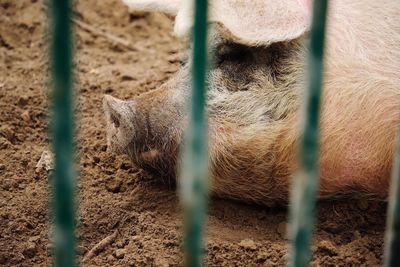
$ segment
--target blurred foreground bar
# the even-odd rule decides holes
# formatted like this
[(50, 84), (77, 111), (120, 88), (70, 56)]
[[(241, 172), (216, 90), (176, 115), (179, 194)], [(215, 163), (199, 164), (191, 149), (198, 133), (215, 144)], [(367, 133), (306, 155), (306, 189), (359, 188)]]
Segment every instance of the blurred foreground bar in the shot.
[(51, 40), (52, 84), (54, 88), (52, 96), (54, 108), (52, 121), (53, 147), (55, 155), (54, 190), (53, 198), (54, 218), (55, 227), (54, 232), (55, 251), (54, 252), (54, 265), (58, 267), (70, 267), (75, 265), (74, 244), (74, 228), (75, 224), (74, 213), (74, 182), (73, 155), (73, 131), (72, 98), (72, 82), (71, 71), (72, 63), (70, 14), (71, 2), (68, 0), (51, 0), (51, 7), (50, 28)]
[(327, 5), (327, 0), (314, 0), (312, 24), (310, 35), (310, 42), (307, 73), (308, 77), (308, 94), (306, 99), (305, 120), (300, 147), (300, 168), (298, 173), (294, 178), (294, 187), (292, 193), (290, 207), (290, 224), (291, 244), (289, 263), (290, 266), (300, 267), (309, 265), (310, 255), (310, 248), (313, 230), (315, 211), (315, 202), (318, 185), (318, 160), (319, 124), (321, 91), (323, 76), (323, 59)]
[(392, 177), (392, 181), (390, 187), (390, 191), (388, 209), (387, 224), (385, 246), (384, 262), (384, 266), (389, 267), (396, 267), (400, 266), (400, 131), (398, 132), (397, 151), (393, 169)]
[(192, 85), (192, 92), (190, 112), (190, 122), (185, 137), (185, 142), (181, 152), (180, 187), (181, 199), (184, 210), (185, 228), (184, 238), (185, 240), (185, 266), (195, 267), (202, 266), (202, 254), (203, 247), (202, 240), (207, 202), (208, 153), (207, 130), (207, 123), (205, 113), (206, 85), (205, 81), (207, 64), (207, 46), (206, 42), (207, 38), (207, 0), (195, 0), (195, 19), (192, 39), (193, 43)]

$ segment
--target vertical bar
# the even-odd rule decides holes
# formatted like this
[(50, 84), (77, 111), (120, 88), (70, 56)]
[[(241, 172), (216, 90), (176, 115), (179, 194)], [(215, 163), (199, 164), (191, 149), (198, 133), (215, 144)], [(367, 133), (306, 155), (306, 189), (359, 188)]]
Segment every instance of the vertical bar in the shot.
[(299, 172), (295, 177), (290, 208), (290, 215), (291, 223), (290, 227), (291, 241), (291, 252), (289, 265), (299, 267), (308, 266), (310, 258), (310, 247), (312, 236), (314, 220), (315, 199), (318, 186), (318, 140), (319, 136), (318, 129), (319, 122), (320, 100), (323, 75), (323, 61), (324, 41), (327, 7), (327, 0), (314, 0), (312, 25), (310, 35), (310, 48), (308, 60), (308, 93), (306, 101), (306, 116), (300, 148), (300, 168)]
[(184, 210), (185, 226), (185, 265), (193, 267), (202, 266), (202, 238), (205, 213), (207, 202), (207, 190), (206, 182), (208, 174), (207, 133), (207, 126), (205, 113), (206, 85), (207, 45), (207, 0), (195, 0), (195, 17), (193, 33), (193, 53), (192, 76), (192, 91), (190, 117), (189, 127), (186, 133), (182, 155), (180, 179), (181, 190), (181, 199)]
[(385, 241), (384, 266), (389, 267), (394, 267), (400, 266), (400, 130), (398, 133), (397, 150), (392, 175), (391, 189), (390, 191), (388, 209), (387, 225)]
[(52, 83), (54, 87), (53, 96), (53, 116), (52, 120), (53, 128), (53, 147), (55, 155), (54, 192), (53, 200), (55, 231), (55, 238), (54, 265), (60, 267), (70, 267), (75, 265), (74, 244), (74, 228), (75, 224), (74, 217), (74, 184), (73, 155), (73, 147), (72, 140), (73, 136), (72, 93), (72, 77), (71, 73), (72, 61), (70, 14), (71, 5), (70, 0), (51, 0), (51, 10), (52, 18), (50, 27), (52, 36), (51, 45), (52, 79)]

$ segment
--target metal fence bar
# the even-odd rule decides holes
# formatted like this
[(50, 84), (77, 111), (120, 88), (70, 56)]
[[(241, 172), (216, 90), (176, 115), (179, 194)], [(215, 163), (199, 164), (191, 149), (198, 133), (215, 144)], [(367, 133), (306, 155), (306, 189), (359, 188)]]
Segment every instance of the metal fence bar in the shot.
[(207, 123), (205, 114), (206, 84), (207, 48), (207, 0), (195, 0), (195, 10), (193, 36), (192, 34), (193, 46), (192, 83), (192, 91), (189, 126), (186, 133), (185, 140), (185, 144), (183, 148), (180, 175), (180, 187), (181, 199), (184, 210), (185, 228), (184, 239), (185, 237), (185, 265), (193, 267), (202, 266), (202, 238), (205, 213), (207, 202), (207, 190), (206, 185), (208, 173), (207, 134)]
[(74, 228), (75, 224), (74, 217), (74, 181), (73, 158), (73, 146), (72, 142), (73, 136), (72, 89), (72, 79), (71, 75), (72, 61), (70, 13), (71, 4), (70, 0), (51, 0), (51, 24), (50, 26), (52, 39), (51, 42), (52, 82), (54, 89), (52, 97), (54, 106), (52, 122), (53, 138), (53, 147), (55, 155), (54, 192), (53, 200), (55, 229), (54, 234), (55, 249), (54, 254), (54, 265), (60, 267), (71, 267), (75, 265), (74, 242)]
[(395, 158), (392, 176), (391, 189), (389, 197), (388, 212), (387, 221), (386, 236), (385, 245), (384, 262), (384, 266), (389, 267), (395, 267), (400, 266), (400, 130), (398, 136), (396, 158)]
[(298, 174), (295, 178), (290, 207), (290, 215), (291, 223), (290, 227), (291, 241), (291, 252), (289, 261), (289, 265), (298, 267), (303, 266), (308, 266), (310, 258), (310, 247), (312, 236), (314, 220), (315, 199), (318, 186), (318, 140), (319, 136), (318, 129), (319, 123), (320, 101), (323, 73), (323, 62), (324, 42), (327, 6), (327, 0), (314, 0), (312, 25), (310, 35), (310, 47), (308, 61), (308, 93), (306, 101), (306, 118), (304, 126), (303, 134), (300, 145), (300, 169)]

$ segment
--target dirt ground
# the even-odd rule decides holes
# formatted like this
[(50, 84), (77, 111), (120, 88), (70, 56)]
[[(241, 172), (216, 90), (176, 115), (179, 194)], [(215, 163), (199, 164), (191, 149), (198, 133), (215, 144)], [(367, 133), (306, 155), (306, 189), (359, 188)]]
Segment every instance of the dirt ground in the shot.
[[(77, 235), (80, 266), (182, 266), (182, 223), (179, 203), (173, 186), (161, 183), (159, 179), (149, 177), (130, 163), (127, 158), (114, 156), (106, 152), (104, 121), (101, 105), (102, 96), (106, 93), (125, 99), (155, 88), (168, 79), (179, 67), (179, 53), (183, 46), (171, 34), (172, 20), (163, 14), (130, 14), (119, 0), (76, 0), (75, 23), (75, 37), (76, 55), (75, 59), (78, 163), (79, 175), (77, 189)], [(51, 266), (50, 202), (51, 172), (37, 171), (35, 167), (43, 151), (49, 149), (48, 75), (46, 1), (38, 0), (0, 0), (0, 266)], [(210, 266), (283, 266), (287, 255), (286, 234), (287, 208), (268, 208), (213, 198), (209, 209), (204, 261)], [(318, 218), (313, 250), (312, 265), (317, 266), (381, 266), (386, 208), (384, 203), (342, 200), (318, 203)], [(89, 261), (81, 262), (85, 254), (98, 243), (117, 230), (118, 234), (114, 242)], [(113, 41), (109, 34), (130, 41), (126, 43)]]

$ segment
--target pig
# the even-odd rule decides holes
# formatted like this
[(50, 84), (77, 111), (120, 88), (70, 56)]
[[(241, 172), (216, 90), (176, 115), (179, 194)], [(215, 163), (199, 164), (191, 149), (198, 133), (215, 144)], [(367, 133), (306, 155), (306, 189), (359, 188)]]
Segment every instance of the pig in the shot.
[[(265, 205), (287, 201), (290, 186), (298, 168), (297, 155), (303, 117), (302, 105), (306, 89), (306, 63), (311, 16), (311, 0), (210, 0), (208, 22), (210, 26), (209, 47), (215, 58), (207, 76), (208, 87), (206, 109), (208, 116), (210, 191), (215, 196)], [(329, 2), (327, 25), (323, 88), (320, 125), (319, 172), (319, 198), (328, 198), (345, 195), (379, 199), (387, 198), (396, 143), (396, 131), (399, 123), (400, 97), (400, 2), (395, 0), (356, 0), (352, 1), (337, 0)], [(107, 143), (110, 151), (127, 154), (138, 166), (159, 177), (174, 179), (179, 165), (179, 147), (188, 124), (187, 106), (190, 101), (191, 81), (191, 57), (188, 51), (188, 58), (174, 77), (158, 88), (127, 101), (104, 95), (103, 106), (107, 123)], [(193, 5), (191, 1), (133, 0), (123, 0), (129, 7), (139, 10), (165, 12), (175, 17), (174, 33), (183, 39), (189, 37), (193, 23)]]

